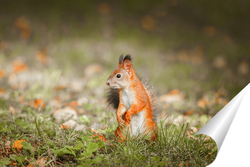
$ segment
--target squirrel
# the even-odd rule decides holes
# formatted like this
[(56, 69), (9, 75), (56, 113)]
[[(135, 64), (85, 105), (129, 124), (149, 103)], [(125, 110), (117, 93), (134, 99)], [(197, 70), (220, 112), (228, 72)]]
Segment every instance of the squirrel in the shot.
[(158, 130), (155, 121), (155, 116), (157, 108), (157, 99), (153, 88), (146, 79), (139, 79), (135, 71), (132, 66), (132, 59), (130, 55), (126, 55), (123, 59), (123, 54), (119, 58), (118, 68), (112, 72), (108, 79), (107, 78), (106, 84), (110, 87), (108, 91), (107, 98), (107, 103), (115, 109), (117, 109), (116, 116), (117, 116), (118, 126), (115, 132), (116, 138), (120, 141), (126, 141), (126, 132), (132, 137), (140, 137), (144, 135), (148, 137), (153, 141), (155, 140), (158, 134)]

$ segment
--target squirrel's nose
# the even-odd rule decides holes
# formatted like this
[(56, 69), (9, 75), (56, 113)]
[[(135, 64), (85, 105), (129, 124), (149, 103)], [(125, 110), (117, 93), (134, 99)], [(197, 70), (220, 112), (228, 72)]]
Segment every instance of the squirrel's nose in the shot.
[(110, 85), (110, 82), (108, 81), (105, 83), (108, 85)]

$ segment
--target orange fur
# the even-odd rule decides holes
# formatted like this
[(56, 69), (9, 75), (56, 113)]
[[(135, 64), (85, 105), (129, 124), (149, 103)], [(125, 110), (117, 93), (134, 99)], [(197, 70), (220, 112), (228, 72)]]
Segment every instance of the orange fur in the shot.
[[(118, 67), (115, 71), (111, 74), (106, 83), (113, 88), (119, 89), (119, 105), (117, 111), (117, 116), (118, 126), (115, 132), (115, 134), (119, 141), (123, 141), (126, 139), (125, 134), (125, 130), (128, 129), (129, 134), (132, 136), (137, 135), (136, 130), (140, 132), (138, 135), (145, 135), (149, 136), (153, 142), (157, 136), (157, 126), (153, 119), (152, 108), (149, 97), (143, 85), (132, 67), (131, 58), (126, 56), (122, 62), (122, 56), (120, 56)], [(142, 127), (139, 126), (142, 125)]]

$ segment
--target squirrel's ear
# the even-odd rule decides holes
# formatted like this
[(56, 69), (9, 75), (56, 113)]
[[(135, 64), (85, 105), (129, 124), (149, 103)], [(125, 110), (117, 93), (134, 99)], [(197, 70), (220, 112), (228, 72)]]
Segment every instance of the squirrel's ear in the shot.
[(123, 61), (123, 69), (127, 71), (126, 72), (130, 75), (130, 71), (132, 67), (131, 57), (132, 56), (129, 55), (125, 56), (125, 57)]
[(123, 65), (123, 55), (124, 54), (120, 55), (119, 60), (118, 67), (122, 67)]

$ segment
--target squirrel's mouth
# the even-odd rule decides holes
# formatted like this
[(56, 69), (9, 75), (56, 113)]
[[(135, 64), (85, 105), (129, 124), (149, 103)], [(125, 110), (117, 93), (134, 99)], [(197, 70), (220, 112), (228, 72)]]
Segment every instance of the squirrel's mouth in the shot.
[(115, 89), (119, 89), (119, 86), (115, 85), (110, 85), (111, 88)]

